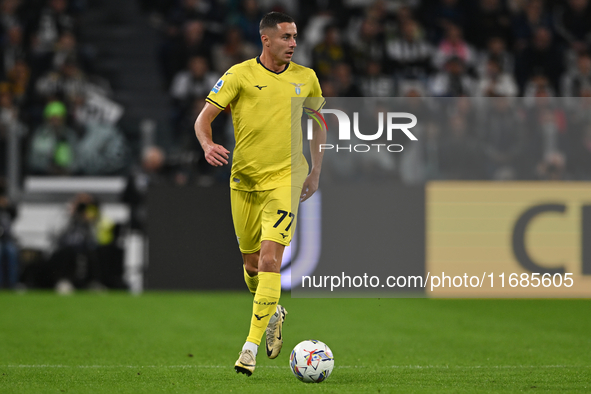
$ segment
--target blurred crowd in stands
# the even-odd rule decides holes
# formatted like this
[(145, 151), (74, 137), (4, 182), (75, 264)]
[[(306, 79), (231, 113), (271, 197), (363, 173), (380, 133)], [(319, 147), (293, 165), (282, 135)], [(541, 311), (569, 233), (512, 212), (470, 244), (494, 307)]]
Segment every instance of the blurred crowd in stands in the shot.
[[(215, 170), (206, 165), (193, 131), (193, 123), (215, 81), (232, 65), (258, 55), (261, 49), (258, 24), (263, 14), (271, 10), (285, 11), (297, 19), (299, 34), (295, 61), (315, 69), (326, 97), (515, 97), (521, 100), (538, 97), (591, 97), (591, 3), (587, 0), (305, 0), (295, 2), (280, 0), (140, 0), (147, 20), (162, 33), (156, 60), (161, 71), (163, 93), (170, 96), (170, 126), (162, 129), (171, 134), (172, 146), (159, 148), (164, 156), (160, 171), (169, 175), (172, 182), (182, 185), (196, 180), (201, 186), (226, 181), (227, 169)], [(81, 42), (80, 16), (89, 5), (83, 0), (1, 0), (0, 5), (0, 30), (2, 37), (0, 52), (0, 173), (5, 174), (7, 136), (12, 133), (21, 138), (23, 173), (37, 175), (123, 175), (130, 171), (130, 145), (117, 126), (124, 109), (112, 99), (109, 81), (95, 75), (93, 64), (97, 56), (91, 45)], [(589, 161), (591, 138), (585, 131), (572, 132), (568, 116), (559, 130), (559, 139), (569, 140), (544, 159), (564, 163), (563, 177), (588, 180), (591, 174), (578, 166)], [(420, 181), (431, 179), (537, 179), (536, 171), (514, 171), (514, 177), (485, 172), (468, 176), (445, 170), (445, 163), (431, 163), (441, 170), (419, 177)], [(225, 110), (214, 122), (214, 140), (231, 148), (233, 138), (230, 113)], [(491, 139), (505, 139), (470, 129), (466, 136), (484, 152), (491, 151)], [(450, 140), (443, 132), (431, 142), (437, 150)], [(475, 154), (474, 161), (484, 160), (487, 155)], [(402, 179), (399, 162), (394, 173)], [(0, 176), (0, 189), (5, 181)]]
[[(171, 97), (171, 120), (181, 152), (198, 152), (199, 147), (192, 134), (193, 122), (215, 80), (232, 65), (258, 55), (261, 47), (257, 24), (263, 14), (272, 10), (288, 12), (297, 20), (299, 39), (294, 61), (313, 68), (321, 81), (323, 93), (326, 97), (517, 97), (519, 101), (537, 97), (591, 97), (591, 3), (587, 0), (325, 0), (304, 0), (296, 2), (273, 0), (224, 1), (220, 0), (144, 0), (144, 6), (155, 26), (161, 30), (163, 39), (158, 56), (165, 88)], [(433, 179), (545, 179), (541, 166), (561, 166), (560, 178), (591, 179), (591, 136), (582, 129), (573, 130), (569, 117), (557, 120), (557, 140), (569, 140), (552, 149), (537, 163), (519, 159), (515, 165), (529, 167), (498, 171), (473, 171), (490, 166), (487, 160), (499, 161), (499, 156), (518, 156), (529, 148), (525, 142), (516, 147), (512, 143), (516, 140), (524, 141), (525, 131), (497, 129), (509, 135), (477, 132), (478, 124), (472, 124), (460, 141), (472, 147), (463, 171), (449, 171), (444, 152), (431, 165), (437, 169), (417, 177), (418, 182)], [(222, 114), (214, 128), (214, 139), (223, 144), (231, 141), (231, 122), (227, 112)], [(430, 141), (431, 149), (443, 151), (454, 137), (441, 132)], [(443, 122), (466, 122), (459, 109)], [(195, 171), (205, 175), (210, 171), (201, 159)], [(404, 180), (399, 162), (393, 173)], [(527, 121), (526, 112), (516, 112), (521, 121)], [(540, 145), (544, 137), (533, 135)]]
[[(122, 107), (110, 99), (111, 89), (108, 81), (95, 75), (93, 68), (95, 53), (90, 46), (81, 41), (80, 14), (85, 11), (86, 2), (82, 0), (1, 0), (0, 5), (0, 32), (1, 36), (0, 61), (0, 173), (4, 175), (6, 171), (6, 140), (11, 133), (15, 133), (21, 141), (23, 174), (46, 175), (82, 175), (113, 174), (123, 170), (126, 165), (126, 142), (115, 126), (123, 111)], [(0, 189), (4, 186), (5, 180), (3, 175), (0, 180)]]
[[(92, 47), (83, 42), (80, 18), (87, 5), (86, 0), (0, 0), (0, 286), (16, 287), (19, 281), (19, 260), (43, 260), (34, 249), (21, 252), (34, 255), (22, 256), (12, 228), (17, 214), (17, 204), (7, 198), (7, 166), (16, 165), (21, 175), (104, 175), (119, 174), (126, 169), (129, 159), (127, 142), (116, 126), (124, 109), (111, 99), (112, 92), (108, 81), (96, 75), (93, 66), (96, 56)], [(53, 283), (85, 281), (99, 286), (122, 287), (122, 283), (108, 283), (102, 276), (111, 274), (99, 261), (112, 261), (115, 245), (112, 239), (101, 239), (100, 233), (92, 228), (99, 218), (98, 206), (89, 195), (73, 202), (71, 220), (55, 242), (55, 250), (47, 265), (27, 265), (28, 273), (20, 278), (44, 278)], [(20, 147), (18, 155), (7, 155), (10, 146)], [(40, 267), (49, 269), (43, 275), (36, 275), (33, 271)], [(16, 157), (16, 162), (9, 164), (9, 156)], [(101, 234), (114, 234), (111, 228)], [(19, 141), (13, 145), (9, 144), (12, 138)], [(101, 258), (106, 253), (109, 259)], [(26, 283), (36, 286), (40, 283)]]

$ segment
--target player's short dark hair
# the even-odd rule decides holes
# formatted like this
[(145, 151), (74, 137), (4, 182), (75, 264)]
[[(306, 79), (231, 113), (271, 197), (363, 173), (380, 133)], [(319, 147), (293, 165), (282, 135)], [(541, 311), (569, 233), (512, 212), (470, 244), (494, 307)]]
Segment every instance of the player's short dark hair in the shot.
[(263, 30), (269, 28), (276, 29), (278, 24), (283, 23), (295, 23), (295, 20), (290, 16), (284, 13), (280, 12), (269, 12), (261, 19), (259, 27), (259, 31), (262, 36)]

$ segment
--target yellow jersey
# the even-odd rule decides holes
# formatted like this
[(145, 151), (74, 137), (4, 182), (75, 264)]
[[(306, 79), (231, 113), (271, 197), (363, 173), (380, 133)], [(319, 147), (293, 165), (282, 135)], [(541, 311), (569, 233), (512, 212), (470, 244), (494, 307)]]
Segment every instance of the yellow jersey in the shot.
[[(301, 187), (308, 173), (308, 165), (302, 152), (302, 139), (301, 120), (304, 105), (318, 111), (325, 103), (315, 71), (290, 61), (283, 71), (277, 73), (265, 68), (257, 57), (231, 67), (218, 81), (205, 100), (223, 111), (230, 104), (236, 143), (234, 151), (230, 182), (230, 188), (247, 191), (263, 191), (291, 185)], [(303, 100), (291, 100), (299, 97)]]

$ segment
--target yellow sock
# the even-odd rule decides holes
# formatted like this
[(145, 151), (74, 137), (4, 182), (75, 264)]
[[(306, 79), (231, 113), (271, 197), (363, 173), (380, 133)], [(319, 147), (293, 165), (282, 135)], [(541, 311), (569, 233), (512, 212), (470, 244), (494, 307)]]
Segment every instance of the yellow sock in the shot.
[(281, 276), (279, 273), (265, 272), (259, 272), (259, 285), (254, 296), (253, 307), (253, 315), (251, 319), (251, 325), (247, 341), (260, 345), (261, 340), (271, 317), (276, 311), (276, 307), (280, 298), (281, 288)]
[(250, 292), (254, 295), (255, 295), (259, 282), (259, 278), (258, 274), (254, 276), (251, 277), (246, 270), (246, 269), (243, 264), (244, 272), (244, 278), (248, 288)]

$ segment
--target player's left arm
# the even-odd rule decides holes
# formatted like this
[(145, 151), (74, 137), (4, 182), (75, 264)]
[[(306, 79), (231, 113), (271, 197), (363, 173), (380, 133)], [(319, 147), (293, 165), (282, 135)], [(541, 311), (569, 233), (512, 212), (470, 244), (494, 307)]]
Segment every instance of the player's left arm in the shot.
[(310, 142), (311, 159), (312, 165), (311, 170), (303, 185), (300, 200), (301, 203), (309, 198), (315, 193), (319, 186), (319, 181), (324, 153), (320, 148), (321, 144), (325, 144), (327, 138), (325, 129), (314, 122), (313, 127), (313, 136)]
[[(323, 157), (323, 153), (320, 148), (321, 144), (325, 144), (327, 139), (326, 130), (320, 125), (315, 122), (313, 124), (313, 136), (310, 141), (311, 159), (312, 165), (310, 173), (307, 177), (303, 185), (300, 200), (301, 203), (311, 197), (317, 190), (319, 186), (319, 181)], [(320, 111), (325, 104), (325, 100), (322, 96), (320, 84), (317, 77), (313, 71), (311, 71), (313, 75), (311, 77), (312, 81), (312, 87), (305, 104), (316, 111)]]

